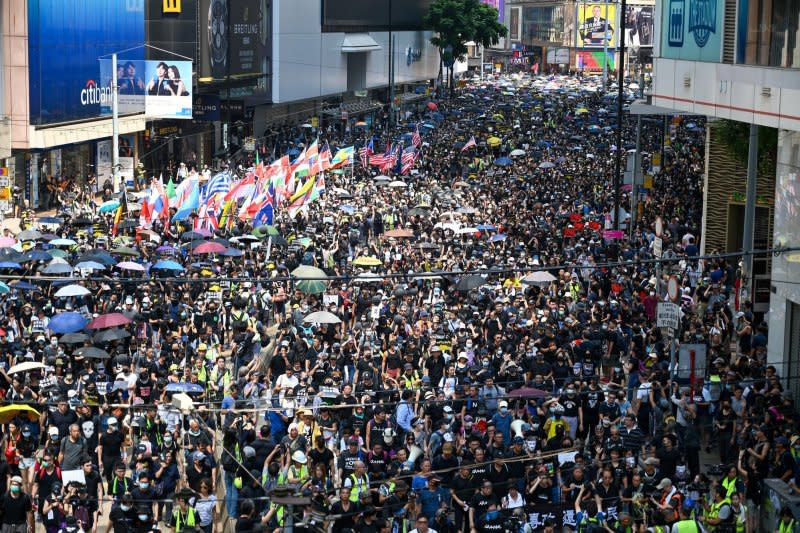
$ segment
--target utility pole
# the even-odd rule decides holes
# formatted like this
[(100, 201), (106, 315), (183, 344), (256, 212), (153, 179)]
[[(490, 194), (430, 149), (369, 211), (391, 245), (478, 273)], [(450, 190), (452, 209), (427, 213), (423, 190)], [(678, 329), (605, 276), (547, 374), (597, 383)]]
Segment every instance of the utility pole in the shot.
[(394, 71), (395, 67), (394, 63), (395, 45), (395, 37), (393, 34), (392, 19), (393, 21), (392, 10), (392, 0), (390, 0), (389, 3), (389, 112), (389, 127), (393, 126), (395, 123), (395, 117), (394, 98), (395, 94), (394, 83)]
[(750, 128), (748, 155), (746, 201), (745, 206), (742, 250), (744, 254), (742, 260), (742, 291), (740, 301), (744, 299), (752, 299), (752, 292), (753, 258), (752, 253), (754, 242), (754, 233), (756, 202), (757, 174), (759, 131), (759, 126), (751, 123)]
[[(618, 91), (617, 110), (618, 118), (616, 137), (616, 159), (614, 179), (614, 229), (619, 231), (620, 225), (620, 193), (621, 181), (620, 177), (622, 162), (622, 158), (623, 148), (622, 144), (624, 120), (623, 111), (624, 87), (625, 45), (625, 31), (620, 27), (619, 36), (620, 47), (617, 60), (618, 80)], [(626, 0), (621, 0), (621, 17), (625, 17), (626, 7)]]
[(609, 42), (608, 35), (608, 0), (604, 0), (604, 6), (605, 10), (604, 15), (604, 34), (603, 41), (604, 39), (603, 74), (602, 80), (603, 84), (603, 92), (604, 94), (608, 86), (608, 46)]
[(117, 66), (118, 58), (116, 52), (112, 56), (112, 88), (111, 86), (112, 95), (112, 179), (114, 190), (117, 191), (121, 188), (119, 181), (119, 140), (118, 107), (118, 85)]

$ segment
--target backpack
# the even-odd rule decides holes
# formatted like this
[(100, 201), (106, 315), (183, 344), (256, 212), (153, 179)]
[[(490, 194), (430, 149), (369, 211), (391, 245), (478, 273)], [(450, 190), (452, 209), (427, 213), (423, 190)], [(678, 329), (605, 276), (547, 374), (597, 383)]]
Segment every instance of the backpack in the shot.
[(605, 532), (605, 528), (601, 524), (600, 520), (596, 518), (585, 517), (579, 525), (578, 530), (579, 533), (600, 533)]

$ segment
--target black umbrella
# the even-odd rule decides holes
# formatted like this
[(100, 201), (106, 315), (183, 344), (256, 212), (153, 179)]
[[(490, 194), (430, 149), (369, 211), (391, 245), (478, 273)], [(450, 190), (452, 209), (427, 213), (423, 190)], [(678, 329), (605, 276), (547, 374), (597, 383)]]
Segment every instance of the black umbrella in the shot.
[(125, 330), (117, 328), (110, 329), (99, 331), (94, 335), (93, 340), (96, 343), (102, 343), (109, 342), (126, 338), (132, 336), (129, 332)]
[(486, 283), (486, 279), (479, 275), (469, 275), (460, 279), (456, 287), (458, 291), (463, 292), (468, 292), (472, 290), (477, 288)]
[(75, 350), (74, 355), (81, 356), (85, 358), (98, 359), (107, 359), (111, 357), (106, 351), (96, 347), (92, 346), (87, 347), (83, 347)]
[(93, 225), (94, 222), (90, 219), (85, 217), (79, 217), (72, 221), (71, 222), (72, 225), (79, 226), (86, 226)]
[(87, 334), (78, 332), (80, 333), (69, 333), (62, 336), (58, 341), (65, 344), (78, 344), (82, 343), (90, 338)]
[(190, 240), (188, 241), (197, 240), (203, 240), (205, 236), (200, 233), (192, 231), (188, 231), (181, 234), (181, 239), (184, 240)]

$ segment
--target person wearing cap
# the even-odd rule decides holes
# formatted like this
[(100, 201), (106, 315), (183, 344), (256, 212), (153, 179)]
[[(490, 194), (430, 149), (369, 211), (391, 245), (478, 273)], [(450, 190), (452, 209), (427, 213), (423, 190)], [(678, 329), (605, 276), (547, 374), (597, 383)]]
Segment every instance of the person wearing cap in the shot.
[(407, 390), (418, 390), (421, 386), (421, 380), (419, 372), (415, 370), (413, 363), (405, 363), (403, 367), (403, 372), (399, 379), (400, 386)]
[(679, 513), (683, 502), (683, 496), (679, 490), (674, 486), (669, 478), (663, 478), (656, 487), (656, 490), (659, 491), (659, 497), (651, 496), (650, 501), (657, 508), (666, 516), (668, 515), (672, 517), (672, 521), (677, 521), (680, 517)]
[(349, 478), (355, 471), (355, 466), (357, 462), (366, 460), (366, 454), (359, 448), (360, 442), (357, 437), (351, 437), (346, 440), (347, 448), (339, 454), (339, 461), (338, 465), (339, 469), (339, 479), (343, 480)]
[(122, 448), (125, 441), (125, 433), (118, 428), (118, 421), (116, 417), (110, 417), (106, 419), (107, 430), (98, 439), (98, 446), (96, 450), (98, 464), (102, 466), (103, 471), (108, 487), (114, 475), (114, 465), (122, 461)]
[(435, 474), (427, 478), (427, 486), (420, 490), (416, 502), (416, 512), (417, 516), (426, 516), (431, 523), (435, 518), (436, 514), (441, 508), (449, 508), (450, 499), (450, 495), (448, 490), (441, 486), (441, 478)]
[(33, 509), (33, 501), (31, 497), (23, 491), (23, 479), (19, 476), (12, 476), (9, 485), (9, 490), (0, 497), (0, 509), (2, 509), (0, 524), (2, 524), (2, 533), (34, 533), (35, 523)]

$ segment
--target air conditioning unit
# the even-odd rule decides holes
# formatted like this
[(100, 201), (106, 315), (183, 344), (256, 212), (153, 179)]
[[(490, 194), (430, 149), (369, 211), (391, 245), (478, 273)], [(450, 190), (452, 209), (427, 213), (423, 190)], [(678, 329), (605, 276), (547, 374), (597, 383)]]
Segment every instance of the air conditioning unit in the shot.
[(691, 87), (691, 77), (687, 76), (684, 76), (683, 80), (683, 84), (685, 88), (687, 88)]
[(761, 90), (761, 95), (764, 97), (771, 97), (771, 88), (769, 87), (762, 87)]

